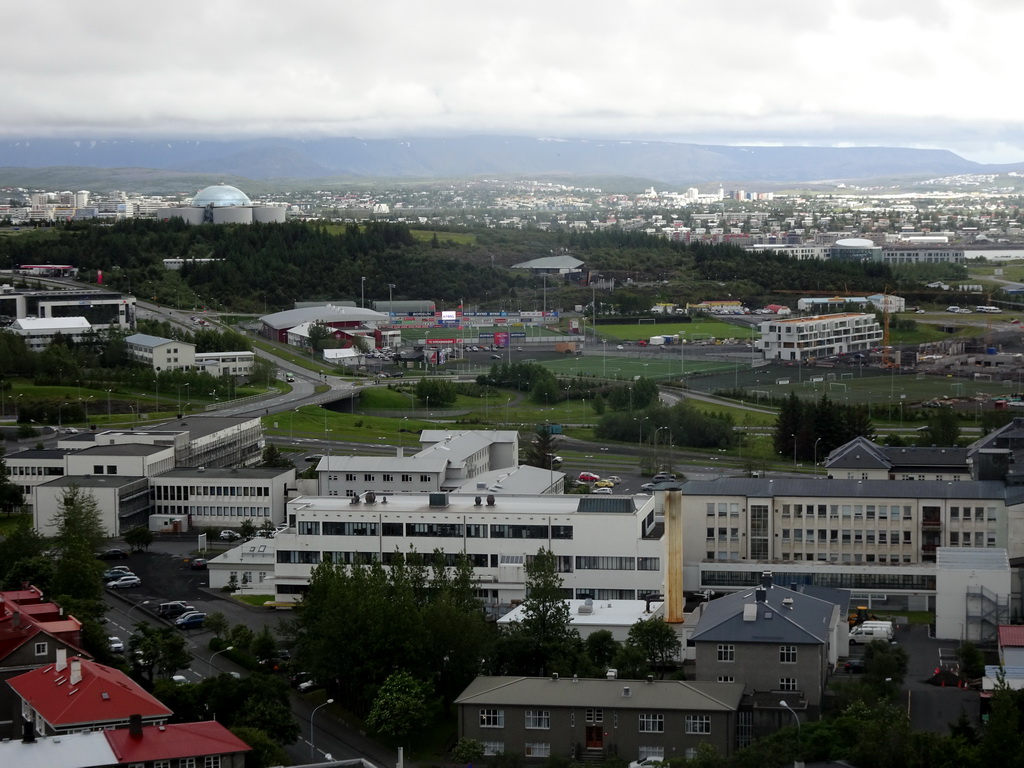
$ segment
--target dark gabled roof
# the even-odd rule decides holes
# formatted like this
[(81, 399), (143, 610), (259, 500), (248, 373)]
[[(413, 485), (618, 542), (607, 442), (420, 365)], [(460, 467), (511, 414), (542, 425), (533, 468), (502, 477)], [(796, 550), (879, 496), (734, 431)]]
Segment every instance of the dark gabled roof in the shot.
[(581, 495), (577, 508), (577, 512), (588, 513), (633, 514), (636, 510), (634, 497), (622, 495), (595, 494), (597, 495)]
[(920, 469), (926, 470), (942, 467), (967, 471), (968, 448), (950, 447), (882, 447), (863, 437), (858, 437), (833, 450), (825, 460), (825, 466), (831, 469), (883, 469), (895, 472), (908, 472)]
[(714, 642), (820, 644), (826, 644), (830, 630), (830, 623), (835, 607), (832, 603), (773, 584), (762, 592), (761, 587), (746, 589), (708, 602), (690, 638), (696, 642)]
[(456, 704), (511, 706), (579, 707), (583, 706), (625, 709), (708, 711), (737, 711), (745, 686), (741, 683), (690, 682), (669, 680), (648, 681), (616, 679), (584, 679), (499, 676), (480, 676), (475, 679), (456, 700)]
[(836, 466), (853, 469), (888, 469), (892, 464), (881, 448), (871, 441), (863, 437), (857, 437), (833, 450), (826, 458), (824, 464), (829, 468)]

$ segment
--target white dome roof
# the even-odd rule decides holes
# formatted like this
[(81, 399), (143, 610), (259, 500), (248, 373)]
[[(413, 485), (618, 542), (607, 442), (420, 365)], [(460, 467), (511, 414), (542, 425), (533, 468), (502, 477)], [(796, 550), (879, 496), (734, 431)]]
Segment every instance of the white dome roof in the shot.
[(220, 184), (207, 187), (196, 194), (191, 204), (196, 207), (204, 207), (211, 205), (218, 207), (251, 206), (253, 202), (240, 190), (230, 185)]

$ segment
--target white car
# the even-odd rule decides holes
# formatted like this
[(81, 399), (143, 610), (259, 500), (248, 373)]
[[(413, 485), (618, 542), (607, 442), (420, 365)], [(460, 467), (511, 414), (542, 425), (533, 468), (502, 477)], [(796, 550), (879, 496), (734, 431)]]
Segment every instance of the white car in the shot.
[(649, 757), (630, 762), (629, 768), (652, 768), (661, 764), (663, 758)]
[(592, 490), (591, 493), (596, 494), (613, 494), (613, 489), (610, 487), (597, 487)]
[(110, 636), (108, 639), (108, 646), (110, 651), (114, 653), (123, 653), (125, 649), (123, 641), (118, 636)]
[(241, 538), (241, 534), (237, 532), (232, 530), (227, 529), (220, 531), (219, 537), (221, 541), (234, 541)]
[(111, 589), (129, 588), (141, 586), (141, 580), (139, 577), (132, 575), (127, 575), (109, 582), (106, 586)]

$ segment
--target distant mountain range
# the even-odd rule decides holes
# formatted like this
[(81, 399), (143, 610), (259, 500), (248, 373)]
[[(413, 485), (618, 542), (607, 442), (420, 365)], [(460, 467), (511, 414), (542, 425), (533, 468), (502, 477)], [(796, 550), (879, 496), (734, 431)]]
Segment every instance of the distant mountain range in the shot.
[(612, 177), (648, 180), (678, 187), (714, 184), (756, 183), (775, 188), (804, 183), (910, 177), (925, 178), (1024, 170), (1024, 164), (988, 165), (968, 161), (949, 151), (899, 148), (847, 148), (716, 146), (665, 142), (474, 136), (457, 138), (407, 138), (364, 140), (359, 138), (211, 140), (88, 140), (42, 139), (0, 141), (0, 186), (14, 186), (10, 179), (24, 177), (26, 170), (60, 169), (116, 169), (141, 178), (213, 176), (268, 182), (276, 180), (413, 180), (516, 177), (563, 179)]

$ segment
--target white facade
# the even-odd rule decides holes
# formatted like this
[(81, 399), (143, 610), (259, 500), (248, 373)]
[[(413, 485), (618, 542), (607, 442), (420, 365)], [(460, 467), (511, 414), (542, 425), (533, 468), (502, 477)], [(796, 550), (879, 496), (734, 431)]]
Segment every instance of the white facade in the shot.
[(999, 625), (1010, 621), (1011, 613), (1009, 609), (1012, 591), (1012, 579), (1007, 551), (1002, 548), (977, 551), (954, 548), (939, 548), (937, 561), (935, 638), (968, 641), (978, 644), (992, 644), (997, 638)]
[(148, 480), (144, 477), (137, 477), (117, 475), (97, 476), (66, 476), (32, 487), (33, 522), (36, 532), (44, 536), (53, 536), (57, 532), (53, 523), (64, 495), (71, 486), (77, 486), (83, 494), (94, 498), (101, 513), (101, 522), (107, 535), (111, 537), (121, 536), (127, 530), (137, 525), (144, 525), (148, 516)]
[(280, 525), (285, 520), (285, 504), (289, 490), (295, 487), (295, 469), (265, 468), (231, 469), (178, 468), (150, 479), (150, 491), (154, 514), (179, 515), (187, 518), (190, 526), (239, 527), (246, 518), (259, 528), (266, 520)]
[(815, 357), (836, 355), (868, 350), (878, 345), (883, 339), (883, 332), (874, 315), (858, 313), (844, 313), (807, 318), (775, 319), (766, 321), (760, 324), (761, 337), (756, 346), (763, 351), (766, 359), (773, 359), (797, 361)]
[(252, 374), (255, 360), (255, 353), (251, 351), (237, 351), (235, 352), (223, 352), (195, 353), (195, 367), (200, 370), (216, 377), (227, 375), (232, 376), (247, 376)]
[(84, 317), (64, 317), (60, 318), (23, 318), (16, 320), (7, 329), (20, 336), (24, 339), (27, 348), (31, 351), (40, 351), (46, 348), (58, 334), (76, 343), (87, 342), (92, 334), (92, 327)]
[(191, 343), (157, 337), (145, 334), (134, 334), (125, 338), (127, 353), (130, 359), (148, 366), (157, 372), (179, 370), (190, 370), (195, 367), (196, 361), (195, 345)]
[(296, 601), (305, 590), (312, 569), (323, 560), (343, 564), (377, 559), (388, 565), (396, 552), (408, 553), (411, 548), (426, 556), (438, 548), (451, 558), (465, 551), (480, 582), (480, 596), (495, 607), (524, 597), (525, 562), (543, 547), (554, 552), (568, 597), (589, 596), (596, 600), (637, 599), (640, 595), (662, 591), (663, 547), (660, 538), (643, 536), (654, 526), (654, 500), (649, 497), (603, 496), (522, 496), (494, 497), (485, 501), (478, 496), (439, 494), (403, 494), (377, 498), (371, 503), (336, 497), (300, 497), (288, 503), (288, 528), (276, 535), (277, 561), (275, 572), (276, 599), (280, 602)]
[(121, 445), (99, 445), (66, 454), (66, 474), (70, 476), (83, 475), (124, 475), (149, 477), (169, 470), (174, 467), (174, 447), (139, 444), (123, 444)]

